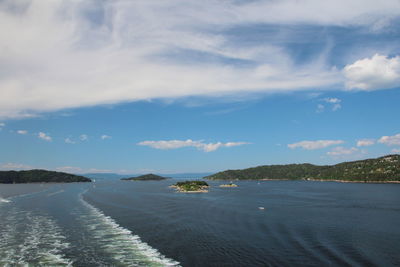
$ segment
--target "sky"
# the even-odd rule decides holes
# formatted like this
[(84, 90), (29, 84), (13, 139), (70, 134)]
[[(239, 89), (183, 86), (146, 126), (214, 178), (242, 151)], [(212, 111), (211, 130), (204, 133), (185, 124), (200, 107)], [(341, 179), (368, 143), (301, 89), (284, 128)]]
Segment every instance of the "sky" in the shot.
[(75, 173), (108, 172), (125, 174), (154, 172), (159, 173), (212, 172), (272, 164), (302, 163), (325, 164), (376, 157), (400, 152), (400, 0), (326, 0), (227, 0), (223, 1), (209, 0), (130, 1), (124, 0), (0, 0), (0, 88), (0, 170), (41, 168)]

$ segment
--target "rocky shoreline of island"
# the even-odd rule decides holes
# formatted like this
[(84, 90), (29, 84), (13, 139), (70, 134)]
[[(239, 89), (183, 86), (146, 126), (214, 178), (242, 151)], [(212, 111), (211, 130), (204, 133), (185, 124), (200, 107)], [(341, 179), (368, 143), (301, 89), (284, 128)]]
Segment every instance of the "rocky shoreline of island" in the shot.
[(200, 181), (196, 180), (194, 181), (190, 181), (178, 182), (175, 184), (170, 186), (170, 188), (174, 188), (177, 192), (184, 193), (208, 193), (209, 191), (209, 184), (204, 181)]

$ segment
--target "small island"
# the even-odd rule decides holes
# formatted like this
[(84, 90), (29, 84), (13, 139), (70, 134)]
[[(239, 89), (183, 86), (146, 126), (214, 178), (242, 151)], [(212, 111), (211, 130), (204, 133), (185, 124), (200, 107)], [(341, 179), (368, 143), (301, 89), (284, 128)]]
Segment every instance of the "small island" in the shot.
[(35, 170), (13, 171), (0, 171), (0, 183), (7, 184), (33, 183), (61, 183), (82, 182), (92, 182), (91, 179), (82, 176), (61, 172), (52, 171), (36, 169)]
[(170, 186), (177, 189), (176, 190), (179, 192), (190, 193), (207, 193), (208, 191), (209, 185), (204, 181), (186, 181), (182, 182), (178, 182), (174, 185)]
[(227, 184), (222, 184), (218, 186), (221, 187), (226, 187), (224, 188), (229, 187), (238, 187), (238, 185), (231, 183)]
[(158, 175), (152, 174), (144, 174), (146, 175), (136, 176), (138, 177), (123, 178), (120, 180), (131, 181), (159, 181), (163, 180), (168, 179), (167, 177), (163, 177)]

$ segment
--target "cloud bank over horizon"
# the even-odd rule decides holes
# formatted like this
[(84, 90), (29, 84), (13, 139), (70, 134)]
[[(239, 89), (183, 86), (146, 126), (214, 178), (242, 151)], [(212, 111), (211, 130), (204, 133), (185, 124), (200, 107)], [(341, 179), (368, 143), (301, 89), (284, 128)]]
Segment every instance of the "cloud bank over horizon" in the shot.
[(225, 147), (232, 147), (251, 144), (247, 142), (230, 142), (224, 143), (220, 142), (214, 143), (205, 143), (202, 141), (194, 141), (190, 139), (186, 140), (171, 140), (163, 141), (165, 140), (157, 141), (143, 141), (138, 143), (137, 145), (144, 146), (148, 146), (157, 149), (165, 150), (176, 149), (187, 147), (194, 147), (202, 151), (207, 152), (211, 152), (215, 151), (220, 148)]
[(306, 141), (301, 141), (296, 143), (288, 144), (288, 148), (292, 149), (301, 148), (307, 150), (311, 150), (320, 149), (335, 145), (342, 144), (345, 142), (342, 140), (320, 140), (312, 141), (304, 140)]
[[(201, 2), (177, 0), (152, 2), (146, 1), (75, 1), (5, 0), (0, 3), (0, 30), (8, 34), (0, 36), (0, 88), (2, 96), (0, 100), (0, 118), (8, 119), (33, 117), (41, 113), (67, 109), (154, 99), (172, 99), (192, 96), (223, 97), (235, 94), (274, 93), (305, 90), (373, 90), (393, 88), (399, 86), (400, 77), (398, 49), (390, 42), (384, 46), (369, 46), (362, 50), (344, 52), (339, 63), (332, 63), (331, 55), (335, 42), (330, 35), (319, 35), (331, 28), (339, 28), (370, 36), (383, 34), (394, 29), (400, 14), (400, 2), (395, 0), (377, 2), (372, 0), (302, 1), (289, 0), (279, 1), (251, 1), (247, 2), (206, 0)], [(308, 58), (298, 59), (290, 44), (316, 44), (311, 41), (314, 34), (323, 40), (318, 49), (309, 53)], [(340, 109), (340, 103), (335, 103), (334, 110)]]

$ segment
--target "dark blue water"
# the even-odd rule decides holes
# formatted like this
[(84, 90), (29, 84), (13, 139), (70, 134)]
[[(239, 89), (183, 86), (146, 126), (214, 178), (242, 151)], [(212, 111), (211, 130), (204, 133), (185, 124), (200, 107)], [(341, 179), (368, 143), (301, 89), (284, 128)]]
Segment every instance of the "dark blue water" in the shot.
[(171, 265), (196, 266), (400, 266), (400, 256), (398, 252), (400, 245), (400, 184), (361, 184), (301, 181), (249, 181), (237, 182), (238, 188), (218, 188), (219, 182), (212, 182), (210, 193), (192, 194), (176, 193), (169, 187), (175, 180), (153, 182), (103, 181), (90, 184), (68, 184), (51, 186), (44, 191), (12, 198), (0, 203), (0, 265), (25, 263), (55, 265), (90, 266), (162, 266)]

